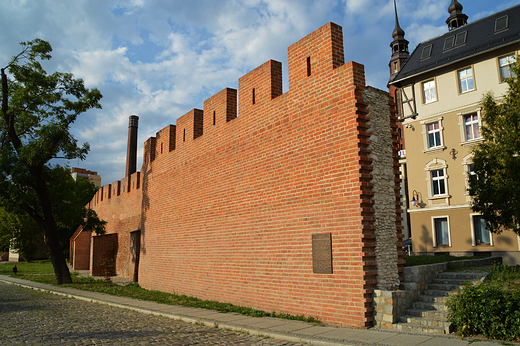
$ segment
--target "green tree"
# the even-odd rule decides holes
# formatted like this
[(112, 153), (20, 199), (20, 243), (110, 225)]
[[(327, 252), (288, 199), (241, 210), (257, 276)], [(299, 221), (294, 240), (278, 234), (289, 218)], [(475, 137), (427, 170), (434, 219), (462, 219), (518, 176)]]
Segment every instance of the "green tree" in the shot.
[[(53, 207), (54, 207), (56, 224), (61, 248), (64, 254), (68, 257), (69, 251), (69, 240), (80, 224), (84, 230), (94, 231), (98, 234), (104, 233), (104, 226), (106, 222), (99, 220), (92, 210), (88, 210), (85, 206), (92, 198), (97, 190), (96, 186), (88, 180), (81, 178), (74, 180), (70, 174), (70, 170), (66, 167), (56, 166), (54, 170), (53, 183), (49, 185), (49, 191)], [(24, 213), (20, 214), (10, 213), (0, 206), (0, 245), (9, 246), (17, 250), (27, 262), (35, 258), (38, 242), (43, 241), (43, 233), (34, 220)]]
[(43, 240), (43, 235), (41, 230), (33, 219), (25, 215), (17, 215), (7, 212), (4, 208), (0, 207), (0, 244), (2, 244), (2, 248), (6, 247), (17, 250), (18, 253), (24, 260), (29, 261), (33, 260), (38, 250), (38, 240)]
[[(75, 79), (71, 73), (59, 73), (47, 74), (39, 61), (50, 59), (52, 49), (49, 43), (43, 40), (36, 40), (21, 43), (22, 49), (20, 53), (12, 58), (8, 65), (1, 69), (1, 90), (0, 149), (0, 202), (8, 212), (18, 215), (26, 214), (32, 218), (44, 233), (44, 240), (50, 255), (58, 285), (72, 282), (59, 239), (59, 228), (56, 211), (61, 207), (56, 204), (60, 197), (55, 195), (51, 186), (62, 184), (63, 168), (50, 161), (58, 157), (70, 159), (84, 159), (89, 149), (88, 144), (79, 145), (70, 132), (70, 126), (81, 113), (93, 108), (100, 108), (101, 93), (96, 88), (88, 90), (81, 79)], [(68, 199), (62, 192), (61, 198)]]
[(70, 173), (70, 169), (67, 167), (56, 166), (54, 169), (53, 182), (49, 187), (52, 203), (55, 209), (55, 216), (58, 235), (63, 252), (68, 255), (69, 251), (69, 240), (80, 224), (84, 231), (93, 231), (97, 234), (103, 234), (105, 231), (105, 226), (106, 222), (98, 219), (96, 213), (92, 210), (85, 207), (91, 200), (98, 188), (91, 182), (84, 178), (73, 179)]
[(497, 234), (506, 229), (512, 230), (520, 236), (520, 84), (520, 63), (511, 66), (514, 77), (507, 80), (508, 90), (503, 99), (496, 100), (494, 95), (489, 93), (484, 96), (483, 105), (482, 133), (484, 140), (474, 150), (473, 168), (475, 174), (470, 177), (470, 195), (473, 196), (472, 209), (482, 214), (490, 231)]

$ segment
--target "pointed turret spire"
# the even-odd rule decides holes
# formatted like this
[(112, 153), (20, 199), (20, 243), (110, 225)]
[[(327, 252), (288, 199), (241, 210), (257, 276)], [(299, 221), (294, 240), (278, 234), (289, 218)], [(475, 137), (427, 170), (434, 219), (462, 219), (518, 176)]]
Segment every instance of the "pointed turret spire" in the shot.
[(446, 24), (448, 24), (449, 30), (452, 30), (462, 26), (466, 25), (467, 23), (468, 16), (462, 13), (463, 7), (457, 0), (452, 0), (451, 4), (448, 9), (449, 14), (450, 12), (450, 17), (446, 20)]
[(404, 38), (406, 32), (400, 27), (398, 18), (396, 0), (394, 0), (395, 18), (395, 28), (392, 34), (393, 39), (394, 39), (390, 45), (392, 49), (392, 56), (389, 64), (390, 70), (390, 74), (391, 78), (395, 76), (399, 71), (409, 56), (408, 46), (409, 42)]
[(399, 23), (397, 11), (396, 0), (394, 0), (395, 18), (395, 28), (392, 34), (392, 36), (394, 39), (394, 40), (398, 38), (404, 38), (405, 32), (400, 26)]

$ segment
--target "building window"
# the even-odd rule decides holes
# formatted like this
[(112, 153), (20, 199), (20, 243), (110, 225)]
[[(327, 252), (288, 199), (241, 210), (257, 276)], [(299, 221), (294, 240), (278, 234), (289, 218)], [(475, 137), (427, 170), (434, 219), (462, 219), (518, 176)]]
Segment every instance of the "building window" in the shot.
[(433, 247), (442, 246), (451, 246), (451, 243), (449, 227), (449, 220), (447, 216), (445, 217), (437, 217), (432, 219), (433, 235)]
[(468, 141), (477, 139), (481, 137), (480, 132), (480, 124), (479, 117), (477, 113), (472, 113), (474, 114), (464, 115), (465, 140)]
[(441, 135), (441, 130), (440, 123), (438, 120), (437, 122), (431, 123), (426, 125), (427, 129), (428, 139), (428, 149), (429, 149), (442, 146)]
[(467, 33), (467, 31), (462, 31), (464, 32), (459, 33), (455, 36), (451, 36), (446, 38), (444, 44), (443, 51), (446, 51), (455, 47), (455, 48), (460, 46), (466, 43)]
[(446, 161), (438, 158), (436, 158), (427, 163), (425, 170), (426, 170), (426, 179), (428, 187), (428, 200), (430, 206), (436, 205), (437, 206), (445, 205), (449, 205), (450, 195), (449, 197), (448, 180), (447, 167)]
[(444, 129), (442, 123), (443, 117), (435, 117), (420, 122), (422, 127), (422, 131), (424, 143), (424, 153), (435, 153), (443, 151), (446, 147), (444, 146), (443, 133)]
[(455, 40), (455, 36), (451, 36), (446, 38), (444, 44), (443, 51), (449, 50), (449, 49), (453, 48)]
[(474, 169), (474, 165), (471, 163), (472, 164), (468, 164), (468, 174), (471, 175), (475, 175)]
[(495, 22), (495, 28), (494, 32), (496, 33), (507, 29), (508, 27), (508, 17), (507, 15), (496, 19)]
[(458, 113), (459, 118), (459, 122), (461, 141), (461, 145), (465, 147), (473, 146), (479, 142), (481, 142), (483, 139), (481, 131), (481, 108), (477, 108), (464, 113)]
[(470, 187), (470, 181), (471, 177), (475, 175), (473, 163), (473, 153), (470, 153), (463, 157), (462, 163), (464, 171), (465, 179), (465, 185), (466, 191), (465, 189), (466, 202), (469, 203), (473, 200), (469, 193)]
[(432, 192), (432, 196), (436, 196), (445, 195), (446, 193), (446, 181), (445, 176), (444, 169), (440, 169), (438, 170), (432, 170), (431, 172)]
[(460, 93), (464, 93), (475, 89), (472, 69), (470, 66), (469, 68), (461, 70), (458, 71), (459, 89)]
[(455, 43), (455, 47), (457, 47), (466, 43), (467, 33), (467, 31), (463, 31), (465, 32), (458, 33), (456, 36)]
[(472, 246), (483, 245), (492, 245), (492, 239), (491, 234), (486, 225), (485, 221), (481, 215), (471, 215), (471, 219), (472, 225), (471, 223), (472, 233)]
[(436, 88), (435, 84), (435, 80), (429, 80), (431, 81), (424, 82), (422, 83), (423, 89), (423, 99), (425, 104), (437, 101)]
[(511, 70), (510, 66), (516, 62), (516, 56), (514, 54), (499, 58), (499, 65), (501, 81), (503, 81), (508, 78), (515, 77), (515, 75)]
[(421, 58), (419, 59), (423, 60), (429, 58), (431, 55), (432, 50), (432, 46), (431, 44), (424, 47), (421, 54)]

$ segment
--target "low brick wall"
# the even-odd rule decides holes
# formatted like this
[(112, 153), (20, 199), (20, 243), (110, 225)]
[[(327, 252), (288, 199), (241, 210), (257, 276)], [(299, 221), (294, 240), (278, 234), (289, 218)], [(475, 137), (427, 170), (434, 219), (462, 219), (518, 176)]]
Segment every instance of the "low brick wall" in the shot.
[(393, 329), (392, 324), (398, 322), (400, 316), (404, 315), (407, 309), (411, 307), (413, 302), (417, 300), (418, 298), (439, 275), (441, 273), (449, 269), (464, 267), (469, 267), (488, 266), (502, 263), (502, 257), (491, 257), (480, 259), (445, 262), (436, 264), (407, 267), (403, 267), (403, 281), (400, 286), (400, 290), (394, 291), (374, 290), (373, 296), (374, 318), (374, 327), (384, 329)]

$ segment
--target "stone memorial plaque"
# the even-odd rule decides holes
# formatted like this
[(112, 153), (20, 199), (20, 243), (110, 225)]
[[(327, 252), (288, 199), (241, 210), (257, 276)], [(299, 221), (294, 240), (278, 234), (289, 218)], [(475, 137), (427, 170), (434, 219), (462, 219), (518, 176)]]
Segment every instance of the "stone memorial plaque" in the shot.
[(333, 274), (332, 259), (332, 237), (330, 232), (325, 234), (312, 234), (312, 244), (313, 266), (313, 273), (328, 274)]

